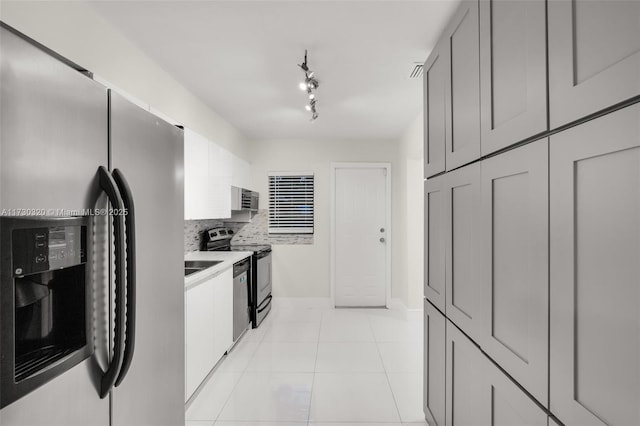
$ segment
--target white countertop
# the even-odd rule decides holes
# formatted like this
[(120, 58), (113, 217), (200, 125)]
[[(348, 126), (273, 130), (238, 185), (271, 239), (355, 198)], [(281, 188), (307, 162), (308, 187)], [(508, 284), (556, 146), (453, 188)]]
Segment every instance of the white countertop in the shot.
[(196, 251), (185, 254), (185, 260), (212, 260), (223, 261), (221, 263), (185, 277), (185, 291), (192, 287), (232, 267), (234, 263), (238, 262), (252, 255), (252, 252), (248, 251)]

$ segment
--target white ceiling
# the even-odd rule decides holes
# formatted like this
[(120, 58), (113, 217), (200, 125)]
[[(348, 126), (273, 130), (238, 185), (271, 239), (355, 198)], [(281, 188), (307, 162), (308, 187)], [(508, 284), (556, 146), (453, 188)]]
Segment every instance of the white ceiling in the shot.
[[(425, 60), (459, 0), (387, 1), (239, 1), (105, 1), (91, 2), (99, 13), (161, 66), (223, 117), (252, 139), (288, 138), (385, 139), (399, 137), (421, 110), (422, 98), (421, 79), (408, 79), (414, 64)], [(310, 114), (304, 110), (308, 97), (297, 87), (304, 75), (297, 65), (302, 62), (305, 48), (309, 50), (308, 63), (321, 83), (317, 92), (319, 119), (312, 124), (309, 120)]]

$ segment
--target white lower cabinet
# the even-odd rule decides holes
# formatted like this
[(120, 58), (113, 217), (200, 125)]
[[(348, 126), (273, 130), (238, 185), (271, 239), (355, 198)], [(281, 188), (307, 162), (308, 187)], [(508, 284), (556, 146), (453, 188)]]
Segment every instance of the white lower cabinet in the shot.
[(452, 322), (446, 321), (446, 425), (459, 426), (493, 425), (498, 426), (547, 426), (549, 416), (542, 408), (504, 373), (466, 336)]
[(186, 358), (185, 366), (186, 370), (185, 379), (185, 401), (188, 400), (220, 359), (233, 343), (232, 337), (233, 329), (233, 282), (232, 269), (227, 269), (214, 277), (207, 280), (186, 290), (185, 301), (185, 334)]

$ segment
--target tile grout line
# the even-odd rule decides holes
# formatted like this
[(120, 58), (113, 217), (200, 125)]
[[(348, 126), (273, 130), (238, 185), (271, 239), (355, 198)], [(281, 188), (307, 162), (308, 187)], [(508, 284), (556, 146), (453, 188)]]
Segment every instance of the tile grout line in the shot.
[(395, 393), (394, 392), (388, 375), (387, 368), (384, 364), (381, 352), (378, 343), (379, 343), (376, 337), (370, 317), (367, 313), (367, 318), (373, 335), (376, 348), (379, 357), (382, 364), (385, 377), (395, 405), (398, 416), (399, 422), (401, 424), (403, 423), (400, 411), (398, 405)]
[[(246, 371), (248, 367), (249, 363), (242, 369), (239, 375), (238, 379), (234, 384), (225, 401), (213, 422), (212, 426), (213, 426), (217, 423), (220, 416), (231, 398), (232, 395), (239, 383), (245, 375)], [(262, 343), (267, 332), (264, 333), (258, 340), (255, 348), (251, 354), (249, 361), (254, 357), (256, 352), (257, 352), (258, 348)], [(232, 374), (235, 372), (228, 372)], [(245, 338), (247, 337), (245, 333)], [(229, 355), (227, 353), (227, 358)], [(213, 379), (213, 377), (210, 378)]]
[(323, 319), (324, 321), (325, 312), (322, 312), (320, 319), (320, 322), (318, 331), (318, 335), (316, 345), (316, 354), (314, 364), (313, 375), (309, 403), (309, 412), (307, 418), (307, 426), (310, 426), (311, 411), (311, 407), (313, 394), (313, 389), (315, 384), (317, 364), (319, 350), (319, 346), (322, 327)]

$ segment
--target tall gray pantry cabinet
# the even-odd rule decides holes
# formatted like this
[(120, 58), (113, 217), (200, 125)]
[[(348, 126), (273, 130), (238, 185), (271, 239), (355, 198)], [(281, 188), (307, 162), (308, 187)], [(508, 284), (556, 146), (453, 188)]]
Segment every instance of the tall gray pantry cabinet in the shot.
[[(431, 425), (640, 425), (640, 125), (640, 1), (550, 0), (478, 0), (463, 3), (425, 64), (425, 325), (424, 412)], [(478, 79), (480, 98), (453, 109), (449, 95), (441, 102), (435, 86), (441, 81), (446, 94), (451, 88), (455, 49), (451, 31), (474, 9), (478, 9)], [(477, 114), (481, 118), (477, 136), (480, 150), (473, 155), (456, 156), (450, 149), (455, 122)], [(444, 79), (438, 78), (438, 66), (446, 70)], [(444, 108), (446, 120), (440, 120), (439, 109)]]

